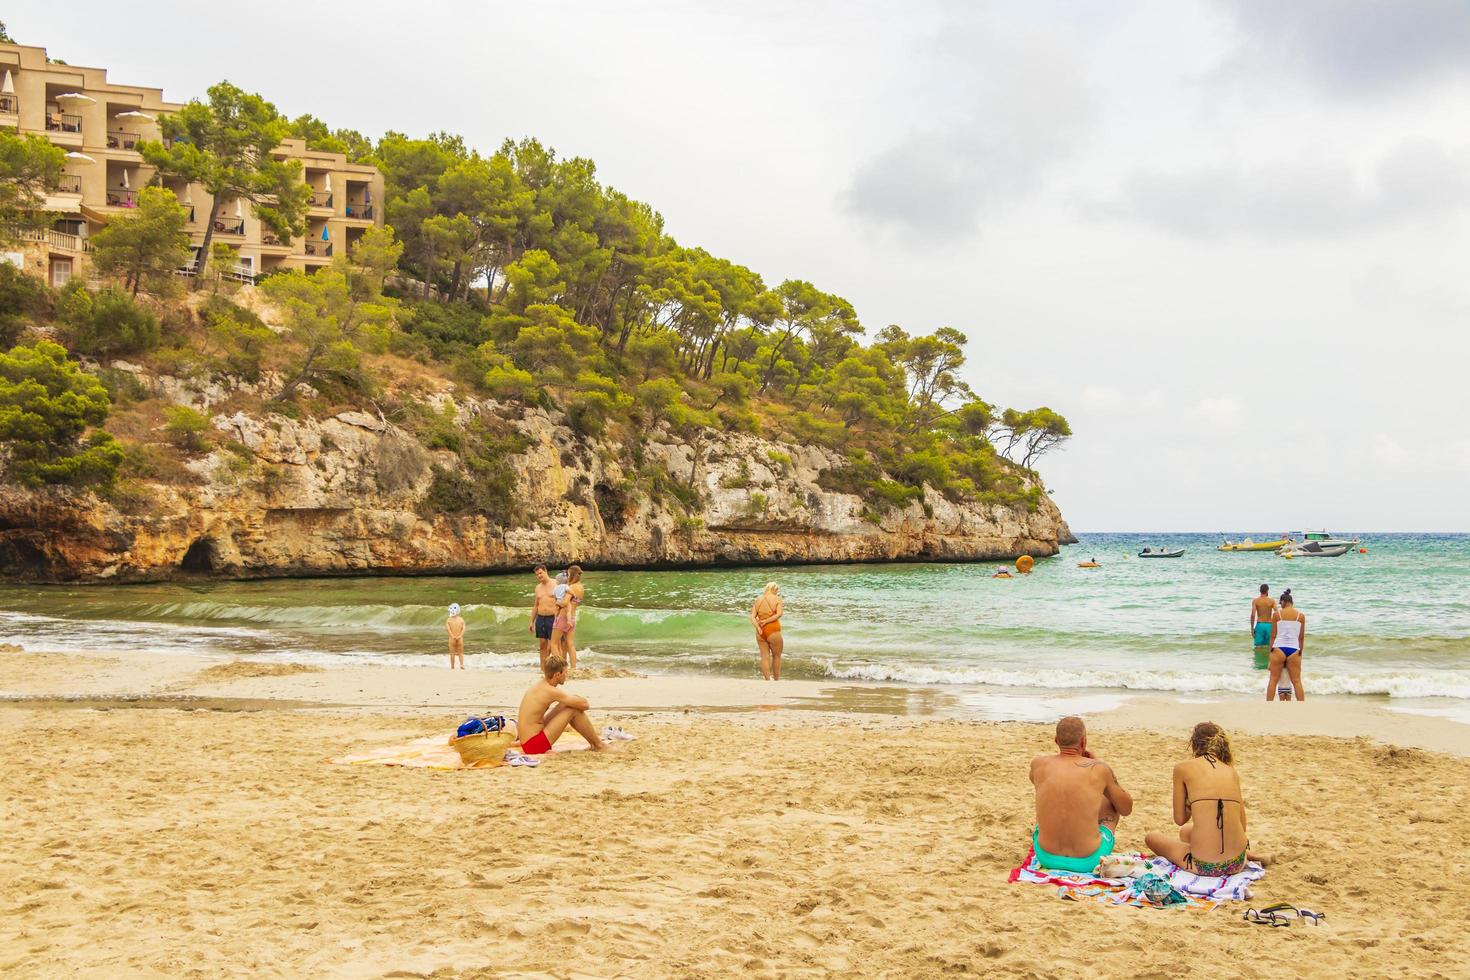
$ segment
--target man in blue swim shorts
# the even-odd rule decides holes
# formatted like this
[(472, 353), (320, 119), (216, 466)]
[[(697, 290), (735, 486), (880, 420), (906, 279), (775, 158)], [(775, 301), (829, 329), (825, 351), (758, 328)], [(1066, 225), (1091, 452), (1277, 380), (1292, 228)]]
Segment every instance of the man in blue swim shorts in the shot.
[(1131, 814), (1133, 803), (1131, 796), (1118, 782), (1110, 766), (1094, 757), (1087, 747), (1085, 724), (1080, 718), (1069, 716), (1057, 722), (1055, 738), (1059, 753), (1034, 757), (1029, 775), (1036, 789), (1036, 822), (1032, 842), (1037, 864), (1047, 870), (1093, 874), (1100, 860), (1113, 852), (1116, 827), (1121, 817)]
[(1267, 584), (1262, 584), (1259, 589), (1259, 595), (1251, 602), (1250, 625), (1252, 631), (1254, 646), (1258, 648), (1270, 647), (1272, 624), (1277, 614), (1277, 602), (1269, 597), (1269, 588)]

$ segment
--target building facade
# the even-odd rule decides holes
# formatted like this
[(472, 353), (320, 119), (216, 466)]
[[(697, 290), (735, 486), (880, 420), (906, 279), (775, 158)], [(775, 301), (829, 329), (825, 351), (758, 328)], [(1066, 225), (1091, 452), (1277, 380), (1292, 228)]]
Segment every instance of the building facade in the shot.
[[(158, 119), (183, 106), (165, 101), (161, 89), (110, 83), (106, 70), (48, 62), (44, 48), (0, 43), (0, 126), (20, 133), (42, 135), (67, 152), (66, 171), (56, 192), (48, 197), (45, 210), (55, 218), (48, 229), (25, 232), (21, 250), (7, 256), (57, 286), (86, 271), (89, 235), (135, 206), (140, 190), (154, 180), (155, 172), (135, 149), (138, 141), (162, 139)], [(329, 262), (338, 251), (351, 248), (366, 229), (383, 224), (383, 180), (376, 168), (348, 162), (343, 155), (310, 150), (301, 139), (287, 139), (273, 152), (278, 158), (301, 161), (303, 181), (312, 189), (304, 236), (282, 242), (263, 226), (247, 201), (224, 201), (216, 215), (213, 241), (238, 249), (238, 264), (226, 273), (245, 282), (281, 269), (311, 270)], [(189, 213), (187, 229), (198, 253), (209, 217), (210, 197), (201, 186), (175, 180), (163, 180)], [(192, 275), (193, 263), (180, 274)]]

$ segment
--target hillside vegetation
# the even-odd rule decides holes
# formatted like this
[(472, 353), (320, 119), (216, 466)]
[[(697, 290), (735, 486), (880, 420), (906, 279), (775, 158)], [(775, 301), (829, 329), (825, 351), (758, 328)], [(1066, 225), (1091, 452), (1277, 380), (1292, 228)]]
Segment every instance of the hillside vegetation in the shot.
[[(187, 244), (179, 202), (161, 187), (146, 190), (138, 208), (93, 237), (99, 280), (58, 291), (0, 264), (0, 360), (0, 446), (6, 480), (30, 485), (71, 484), (136, 497), (139, 481), (189, 481), (186, 461), (223, 440), (203, 414), (171, 402), (162, 379), (205, 381), (229, 393), (212, 411), (324, 416), (348, 408), (362, 409), (415, 434), (426, 447), (457, 452), (465, 465), (438, 471), (428, 506), (512, 520), (504, 457), (525, 447), (493, 414), (462, 418), (426, 397), (451, 382), (460, 392), (493, 399), (509, 414), (520, 404), (559, 410), (579, 437), (622, 453), (638, 484), (623, 489), (697, 504), (702, 445), (713, 430), (737, 431), (835, 448), (848, 465), (823, 473), (824, 488), (859, 494), (876, 515), (921, 498), (924, 483), (953, 499), (1034, 506), (1044, 490), (1030, 470), (1041, 455), (1071, 436), (1066, 420), (1048, 408), (999, 410), (975, 395), (960, 378), (967, 337), (949, 326), (921, 335), (894, 325), (867, 331), (850, 302), (798, 278), (771, 285), (747, 267), (673, 240), (656, 210), (598, 182), (591, 160), (560, 157), (534, 140), (512, 142), (485, 156), (448, 133), (415, 140), (391, 131), (375, 143), (308, 117), (286, 121), (267, 103), (223, 82), (187, 111), (188, 127), (164, 121), (172, 146), (144, 154), (163, 168), (195, 165), (214, 152), (210, 126), (256, 126), (256, 141), (290, 135), (378, 166), (386, 176), (388, 229), (366, 233), (353, 251), (313, 274), (281, 273), (242, 288), (206, 274), (190, 284), (170, 274)], [(5, 214), (17, 224), (61, 172), (54, 150), (42, 141), (0, 133), (0, 170)], [(640, 461), (642, 434), (656, 429), (691, 447), (689, 472), (666, 472)], [(268, 181), (234, 174), (286, 232), (298, 216), (270, 191), (289, 176), (272, 170)], [(228, 250), (214, 246), (213, 267), (228, 268)], [(144, 370), (119, 370), (119, 358)]]

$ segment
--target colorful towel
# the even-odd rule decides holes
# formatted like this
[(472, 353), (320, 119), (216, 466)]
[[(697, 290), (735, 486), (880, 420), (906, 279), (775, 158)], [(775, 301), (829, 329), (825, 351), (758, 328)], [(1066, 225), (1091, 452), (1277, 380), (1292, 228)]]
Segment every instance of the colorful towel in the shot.
[[(330, 764), (347, 765), (373, 764), (439, 770), (454, 770), (501, 767), (505, 764), (499, 760), (485, 760), (471, 765), (463, 762), (454, 747), (441, 736), (430, 736), (408, 742), (379, 748), (327, 760)], [(553, 746), (553, 752), (575, 751), (590, 748), (580, 737), (574, 737), (568, 736)]]
[(1185, 899), (1165, 904), (1147, 898), (1134, 887), (1136, 878), (1107, 879), (1088, 874), (1058, 872), (1041, 868), (1036, 863), (1034, 852), (1029, 850), (1026, 859), (1009, 873), (1009, 882), (1058, 885), (1057, 896), (1070, 900), (1092, 900), (1108, 904), (1125, 904), (1140, 907), (1171, 907), (1212, 909), (1226, 901), (1248, 899), (1250, 885), (1264, 876), (1266, 870), (1252, 861), (1244, 871), (1228, 877), (1204, 877), (1177, 867), (1166, 859), (1136, 853), (1122, 854), (1114, 853), (1113, 857), (1133, 857), (1147, 862), (1149, 872), (1168, 877), (1170, 883)]

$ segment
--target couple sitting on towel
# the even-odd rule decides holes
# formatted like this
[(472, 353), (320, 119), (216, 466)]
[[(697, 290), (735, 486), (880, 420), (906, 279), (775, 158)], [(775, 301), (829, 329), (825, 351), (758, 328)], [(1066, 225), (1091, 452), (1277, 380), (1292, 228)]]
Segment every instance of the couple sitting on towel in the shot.
[[(1089, 752), (1084, 722), (1078, 717), (1065, 717), (1057, 724), (1055, 738), (1059, 753), (1035, 757), (1029, 774), (1036, 794), (1036, 823), (1032, 840), (1037, 866), (1048, 870), (1092, 874), (1114, 848), (1115, 830), (1120, 818), (1133, 812), (1133, 798), (1119, 783), (1111, 767)], [(1206, 721), (1196, 726), (1191, 736), (1191, 758), (1175, 766), (1173, 773), (1173, 820), (1181, 829), (1178, 836), (1156, 832), (1145, 835), (1148, 849), (1181, 867), (1203, 876), (1228, 876), (1244, 870), (1249, 859), (1245, 809), (1228, 739), (1220, 726)]]

